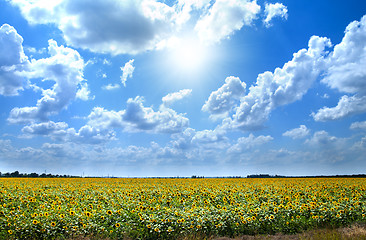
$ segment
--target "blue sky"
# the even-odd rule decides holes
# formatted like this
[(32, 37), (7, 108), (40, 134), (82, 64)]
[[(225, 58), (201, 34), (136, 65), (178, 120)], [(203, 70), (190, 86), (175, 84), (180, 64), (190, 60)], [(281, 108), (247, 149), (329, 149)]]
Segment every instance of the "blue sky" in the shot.
[(193, 175), (220, 176), (262, 173), (288, 175), (355, 174), (366, 173), (366, 1), (309, 1), (193, 0), (159, 1), (151, 0), (55, 1), (1, 0), (0, 6), (0, 172), (12, 171), (97, 176), (189, 176)]

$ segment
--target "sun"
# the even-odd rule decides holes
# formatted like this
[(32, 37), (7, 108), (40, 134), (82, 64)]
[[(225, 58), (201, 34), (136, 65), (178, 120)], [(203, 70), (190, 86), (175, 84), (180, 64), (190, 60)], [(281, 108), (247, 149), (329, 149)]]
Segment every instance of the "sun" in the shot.
[(199, 39), (192, 37), (185, 37), (187, 38), (174, 39), (176, 40), (172, 43), (167, 52), (168, 58), (168, 63), (174, 71), (183, 72), (198, 72), (204, 68), (209, 58), (209, 52), (207, 47), (199, 41)]

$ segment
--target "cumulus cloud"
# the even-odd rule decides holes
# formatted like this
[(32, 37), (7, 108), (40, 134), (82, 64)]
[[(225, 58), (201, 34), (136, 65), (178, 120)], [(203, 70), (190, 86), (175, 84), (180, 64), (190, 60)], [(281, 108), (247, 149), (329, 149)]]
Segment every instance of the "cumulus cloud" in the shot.
[(68, 45), (79, 48), (88, 49), (94, 52), (115, 54), (123, 54), (127, 53), (134, 54), (148, 50), (153, 49), (158, 42), (170, 35), (174, 32), (176, 13), (174, 9), (163, 3), (152, 0), (128, 0), (124, 1), (110, 0), (99, 0), (91, 2), (84, 0), (80, 1), (64, 0), (54, 1), (47, 3), (43, 1), (11, 0), (11, 3), (20, 8), (23, 17), (31, 24), (55, 24), (62, 32), (64, 38)]
[(184, 89), (177, 92), (170, 93), (165, 96), (162, 98), (163, 106), (166, 107), (170, 106), (171, 105), (175, 102), (180, 100), (191, 95), (192, 91), (192, 89)]
[(288, 15), (288, 10), (286, 6), (281, 3), (274, 3), (276, 4), (269, 3), (271, 4), (266, 3), (264, 12), (266, 16), (266, 17), (263, 21), (266, 27), (270, 27), (272, 25), (271, 22), (273, 18), (278, 17), (282, 18), (283, 19), (287, 19)]
[[(85, 0), (78, 1), (66, 0), (53, 1), (47, 4), (43, 1), (9, 0), (11, 4), (18, 7), (22, 15), (31, 25), (40, 24), (53, 24), (61, 31), (64, 39), (68, 46), (85, 49), (99, 53), (108, 53), (113, 55), (124, 54), (136, 54), (160, 48), (167, 41), (173, 37), (179, 36), (186, 27), (194, 24), (194, 31), (204, 43), (215, 43), (229, 37), (246, 26), (251, 26), (253, 22), (259, 15), (261, 8), (255, 0), (218, 0), (214, 1), (206, 0), (177, 0), (170, 6), (164, 2), (153, 0), (96, 0), (91, 3)], [(270, 24), (271, 19), (279, 16), (286, 19), (287, 14), (287, 8), (279, 3), (266, 5), (266, 23)]]
[(79, 87), (80, 87), (77, 92), (76, 94), (76, 98), (80, 99), (84, 101), (91, 100), (95, 98), (95, 96), (90, 96), (91, 94), (90, 90), (87, 83), (85, 82), (81, 82), (83, 83), (80, 83)]
[(47, 122), (39, 123), (34, 123), (28, 126), (26, 126), (22, 128), (22, 132), (26, 134), (37, 135), (65, 135), (66, 133), (66, 129), (68, 128), (68, 124), (64, 122), (56, 122), (51, 121)]
[(92, 126), (86, 125), (82, 127), (81, 127), (78, 132), (71, 131), (71, 132), (72, 133), (67, 136), (69, 141), (74, 142), (86, 144), (99, 144), (107, 142), (113, 140), (115, 140), (115, 133), (113, 130), (101, 129)]
[(355, 122), (351, 124), (350, 129), (353, 130), (361, 130), (366, 131), (366, 121), (362, 121), (364, 122)]
[(216, 0), (206, 15), (202, 16), (196, 23), (195, 30), (202, 41), (207, 42), (218, 42), (223, 39), (230, 37), (234, 32), (239, 30), (245, 25), (247, 26), (252, 24), (253, 21), (257, 16), (260, 11), (260, 7), (255, 1), (241, 0)]
[(286, 105), (301, 99), (308, 90), (319, 75), (324, 65), (324, 53), (325, 48), (331, 46), (330, 39), (314, 36), (309, 40), (308, 49), (303, 49), (294, 54), (292, 60), (288, 62), (281, 68), (276, 68), (274, 72), (266, 72), (258, 75), (256, 83), (249, 88), (248, 94), (240, 98), (240, 105), (235, 109), (236, 111), (231, 119), (225, 119), (224, 125), (229, 128), (239, 128), (245, 130), (250, 130), (262, 128), (272, 110), (280, 106)]
[(131, 98), (127, 100), (127, 105), (125, 110), (117, 111), (109, 111), (99, 107), (95, 107), (88, 117), (88, 124), (102, 129), (113, 128), (122, 128), (126, 131), (130, 132), (141, 131), (160, 133), (172, 133), (179, 132), (188, 127), (190, 121), (182, 114), (177, 114), (174, 110), (167, 108), (162, 109), (159, 111), (155, 111), (150, 107), (146, 107), (143, 105), (144, 99), (138, 96), (134, 99)]
[(326, 121), (340, 119), (356, 114), (366, 112), (366, 108), (365, 104), (366, 98), (366, 68), (363, 66), (366, 66), (366, 16), (363, 16), (361, 20), (350, 23), (346, 28), (345, 35), (340, 43), (335, 46), (333, 52), (331, 52), (327, 60), (325, 76), (322, 80), (326, 85), (343, 93), (354, 94), (353, 96), (343, 95), (336, 106), (331, 108), (325, 107), (312, 114), (315, 121)]
[(256, 137), (252, 134), (251, 134), (247, 137), (242, 137), (237, 140), (237, 143), (230, 147), (228, 150), (229, 153), (240, 153), (256, 147), (258, 147), (273, 140), (273, 137), (269, 136), (270, 135), (266, 136), (261, 135), (257, 137)]
[(31, 137), (36, 135), (48, 137), (55, 140), (87, 144), (99, 144), (110, 141), (115, 139), (115, 134), (112, 130), (102, 129), (95, 127), (87, 125), (83, 126), (77, 131), (73, 128), (69, 128), (67, 123), (63, 122), (58, 122), (48, 121), (50, 122), (37, 123), (33, 123), (29, 125), (22, 128), (22, 132), (27, 136)]
[(208, 143), (214, 143), (221, 142), (229, 139), (224, 135), (226, 135), (226, 131), (223, 129), (217, 128), (213, 130), (207, 130), (197, 131), (193, 137), (192, 138), (192, 143), (197, 143), (201, 144)]
[(352, 22), (346, 27), (345, 35), (340, 43), (335, 46), (333, 51), (329, 56), (327, 64), (327, 70), (323, 79), (321, 81), (330, 87), (336, 89), (341, 92), (350, 93), (357, 93), (362, 95), (366, 95), (366, 68), (363, 66), (366, 66), (366, 16), (363, 16), (361, 20)]
[(72, 49), (62, 46), (58, 46), (57, 42), (53, 40), (49, 40), (49, 45), (48, 50), (50, 57), (37, 60), (32, 60), (30, 66), (30, 71), (26, 73), (28, 78), (40, 78), (44, 81), (52, 81), (56, 83), (49, 89), (42, 89), (42, 98), (38, 100), (36, 106), (30, 107), (15, 108), (11, 110), (8, 120), (11, 123), (28, 123), (40, 121), (48, 121), (48, 116), (56, 114), (68, 107), (71, 101), (77, 98), (80, 98), (86, 100), (90, 92), (87, 89), (87, 85), (83, 77), (84, 62), (78, 52)]
[(23, 39), (17, 32), (13, 27), (7, 24), (3, 24), (0, 28), (0, 91), (0, 95), (9, 96), (14, 96), (19, 94), (19, 91), (22, 91), (24, 86), (26, 85), (26, 79), (21, 73), (28, 68), (29, 62), (27, 57), (24, 53), (22, 42), (23, 44)]
[(185, 150), (189, 149), (192, 145), (192, 140), (196, 133), (195, 129), (190, 128), (186, 128), (185, 130), (180, 133), (174, 134), (172, 135), (173, 141), (172, 139), (171, 143), (173, 147), (178, 149)]
[(189, 121), (187, 118), (180, 114), (177, 114), (174, 110), (170, 109), (164, 109), (163, 111), (159, 111), (155, 112), (151, 107), (144, 107), (143, 104), (144, 99), (140, 97), (136, 97), (135, 99), (128, 99), (126, 109), (123, 115), (123, 119), (126, 124), (127, 122), (126, 130), (132, 130), (136, 129), (143, 130), (151, 130), (159, 132), (172, 133), (181, 131), (183, 128), (188, 127)]
[(298, 139), (306, 137), (310, 132), (310, 130), (304, 125), (300, 125), (300, 127), (287, 131), (281, 135), (285, 136), (290, 137), (294, 139)]
[[(366, 76), (364, 69), (366, 54), (366, 15), (359, 21), (352, 22), (347, 28), (345, 35), (341, 43), (335, 46), (333, 51), (329, 53), (326, 48), (333, 46), (328, 38), (315, 36), (311, 37), (308, 44), (308, 49), (303, 49), (293, 54), (293, 59), (285, 64), (282, 68), (278, 68), (273, 72), (265, 72), (258, 75), (256, 83), (250, 87), (248, 93), (240, 98), (240, 105), (236, 107), (234, 103), (228, 104), (221, 108), (217, 108), (218, 112), (226, 110), (231, 107), (235, 110), (234, 114), (224, 119), (222, 125), (229, 129), (253, 130), (262, 128), (264, 124), (268, 119), (270, 114), (275, 108), (300, 100), (319, 76), (325, 77), (321, 81), (331, 87), (347, 93), (355, 93), (355, 96), (343, 96), (336, 107), (331, 108), (325, 107), (321, 109), (316, 113), (312, 113), (313, 118), (317, 121), (325, 121), (339, 119), (355, 114), (366, 112), (366, 107), (364, 106), (366, 89), (364, 80)], [(211, 111), (208, 109), (214, 109), (215, 104), (209, 99), (202, 110)], [(212, 101), (215, 96), (220, 96), (219, 91), (211, 93)]]
[(312, 138), (306, 140), (305, 143), (311, 146), (322, 149), (326, 151), (330, 151), (337, 148), (340, 149), (344, 147), (345, 139), (339, 138), (332, 136), (327, 132), (323, 130), (315, 132)]
[(124, 65), (124, 66), (120, 68), (122, 72), (121, 80), (122, 84), (126, 87), (126, 82), (128, 78), (132, 78), (135, 67), (133, 66), (134, 60), (134, 59), (130, 60)]
[(337, 106), (331, 108), (325, 107), (321, 109), (316, 113), (312, 113), (312, 115), (315, 121), (327, 121), (336, 120), (357, 114), (361, 113), (366, 112), (366, 96), (361, 97), (355, 96), (347, 97), (349, 96), (345, 95), (339, 101), (337, 105)]
[(211, 0), (178, 0), (176, 4), (174, 6), (175, 9), (178, 14), (176, 21), (176, 22), (180, 25), (187, 22), (187, 21), (191, 19), (191, 12), (195, 10), (198, 10), (205, 9), (209, 8)]
[(205, 103), (202, 108), (203, 111), (208, 112), (213, 116), (227, 116), (229, 112), (233, 107), (238, 100), (245, 94), (246, 85), (243, 81), (242, 83), (238, 77), (229, 76), (225, 79), (225, 83), (217, 90), (211, 93), (208, 99)]

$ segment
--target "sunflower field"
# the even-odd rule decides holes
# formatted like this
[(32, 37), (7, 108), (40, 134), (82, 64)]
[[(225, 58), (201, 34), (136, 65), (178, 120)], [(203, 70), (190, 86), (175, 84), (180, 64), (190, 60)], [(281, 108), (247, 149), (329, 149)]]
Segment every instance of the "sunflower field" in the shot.
[(329, 226), (333, 227), (342, 226), (355, 222), (366, 222), (366, 178), (290, 178), (254, 179), (238, 178), (182, 179), (128, 178), (68, 178), (64, 179), (54, 178), (1, 178), (0, 183), (0, 239), (68, 239), (80, 236), (97, 236), (101, 238), (121, 239), (125, 238), (138, 239), (171, 239), (194, 235), (205, 236), (236, 236), (247, 234), (293, 233), (309, 229)]

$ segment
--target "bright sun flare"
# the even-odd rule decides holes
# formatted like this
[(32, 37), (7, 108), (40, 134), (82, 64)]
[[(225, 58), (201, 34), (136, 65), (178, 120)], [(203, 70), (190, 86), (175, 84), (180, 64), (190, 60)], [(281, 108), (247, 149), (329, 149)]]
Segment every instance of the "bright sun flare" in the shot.
[(199, 40), (191, 38), (192, 39), (179, 39), (175, 41), (169, 52), (169, 64), (172, 64), (176, 71), (193, 71), (195, 72), (202, 69), (205, 65), (208, 59), (208, 54), (209, 52), (205, 46), (201, 44)]

